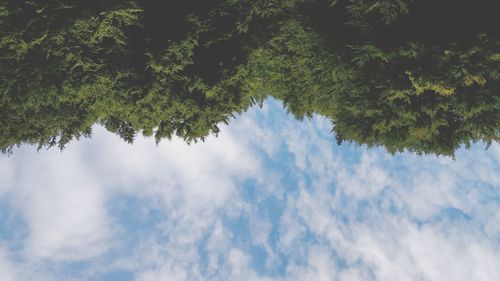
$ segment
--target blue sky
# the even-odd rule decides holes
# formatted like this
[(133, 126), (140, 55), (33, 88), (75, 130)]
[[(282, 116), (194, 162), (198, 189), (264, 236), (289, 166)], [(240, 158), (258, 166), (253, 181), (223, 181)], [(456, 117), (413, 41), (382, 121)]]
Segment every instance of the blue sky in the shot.
[(92, 138), (72, 142), (62, 153), (56, 149), (38, 151), (32, 146), (22, 146), (9, 157), (0, 155), (0, 277), (1, 281), (48, 280), (320, 280), (500, 280), (500, 145), (494, 143), (487, 151), (482, 144), (474, 145), (471, 150), (459, 150), (455, 159), (409, 154), (389, 155), (379, 148), (374, 149), (346, 144), (337, 146), (329, 132), (331, 123), (317, 115), (311, 120), (298, 121), (288, 115), (279, 102), (267, 100), (262, 108), (254, 107), (223, 127), (218, 137), (210, 137), (205, 142), (188, 145), (177, 139), (162, 142), (157, 146), (152, 139), (139, 137), (132, 146), (97, 126)]

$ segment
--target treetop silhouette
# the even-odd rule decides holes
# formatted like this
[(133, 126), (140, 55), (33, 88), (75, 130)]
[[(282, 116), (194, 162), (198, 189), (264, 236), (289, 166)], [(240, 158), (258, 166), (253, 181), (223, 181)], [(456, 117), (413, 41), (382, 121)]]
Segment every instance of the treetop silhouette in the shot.
[(171, 1), (150, 0), (104, 1), (49, 0), (33, 1), (0, 1), (0, 148), (4, 153), (23, 143), (62, 147), (73, 139), (90, 135), (93, 124), (101, 124), (130, 143), (138, 132), (159, 140), (176, 135), (188, 141), (196, 141), (219, 131), (217, 125), (269, 96), (279, 99), (299, 119), (316, 113), (329, 117), (333, 124), (332, 132), (337, 140), (384, 147), (390, 152), (408, 151), (452, 155), (458, 147), (478, 141), (489, 143), (499, 140), (500, 120), (500, 21), (494, 12), (494, 1), (479, 1), (473, 5), (451, 1), (367, 0), (265, 0)]

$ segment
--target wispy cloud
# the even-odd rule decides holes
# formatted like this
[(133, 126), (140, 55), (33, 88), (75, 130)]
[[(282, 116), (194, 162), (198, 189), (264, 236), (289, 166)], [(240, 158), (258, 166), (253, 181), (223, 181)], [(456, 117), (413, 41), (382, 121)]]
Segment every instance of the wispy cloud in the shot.
[(7, 255), (7, 251), (2, 247), (0, 247), (0, 276), (2, 276), (2, 279), (6, 281), (16, 281), (15, 276), (18, 275), (15, 268), (14, 267), (11, 263)]
[(392, 156), (379, 149), (334, 145), (329, 132), (330, 121), (320, 117), (300, 122), (287, 115), (278, 102), (269, 99), (262, 109), (253, 108), (223, 128), (218, 138), (212, 137), (203, 143), (188, 145), (177, 139), (154, 146), (154, 140), (139, 137), (132, 147), (100, 128), (96, 128), (93, 139), (71, 143), (63, 153), (53, 150), (36, 153), (34, 147), (23, 147), (9, 158), (0, 157), (0, 208), (18, 214), (28, 230), (24, 238), (16, 234), (0, 235), (1, 245), (7, 245), (15, 238), (21, 241), (20, 247), (0, 247), (0, 274), (14, 280), (29, 280), (29, 274), (39, 272), (65, 280), (303, 280), (497, 280), (500, 276), (500, 199), (500, 146), (495, 144), (487, 152), (477, 145), (470, 151), (460, 151), (455, 160), (431, 156), (400, 155)]

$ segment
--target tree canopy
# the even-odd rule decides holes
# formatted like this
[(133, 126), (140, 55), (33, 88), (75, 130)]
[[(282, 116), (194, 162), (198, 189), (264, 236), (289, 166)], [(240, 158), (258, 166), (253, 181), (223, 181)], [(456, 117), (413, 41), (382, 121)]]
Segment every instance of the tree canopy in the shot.
[(64, 147), (72, 139), (90, 135), (93, 124), (101, 124), (130, 143), (138, 132), (159, 140), (176, 135), (188, 141), (196, 141), (219, 131), (217, 125), (269, 96), (279, 99), (299, 119), (317, 113), (332, 119), (332, 132), (338, 142), (347, 141), (363, 144), (384, 146), (390, 152), (408, 151), (452, 155), (458, 147), (480, 141), (489, 143), (500, 140), (500, 24), (493, 1), (481, 0), (470, 4), (447, 0), (235, 0), (191, 1), (132, 0), (84, 1), (70, 0), (0, 1), (0, 149), (5, 152), (22, 143)]

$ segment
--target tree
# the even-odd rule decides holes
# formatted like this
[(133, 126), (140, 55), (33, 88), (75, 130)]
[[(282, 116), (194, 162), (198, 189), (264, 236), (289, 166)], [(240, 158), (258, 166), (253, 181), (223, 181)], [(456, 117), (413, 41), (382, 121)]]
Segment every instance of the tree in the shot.
[[(485, 2), (470, 7), (448, 1), (374, 0), (339, 0), (335, 1), (297, 0), (248, 1), (244, 0), (186, 1), (182, 4), (156, 0), (100, 1), (53, 0), (0, 2), (0, 149), (5, 152), (22, 143), (62, 147), (74, 138), (90, 135), (92, 126), (98, 122), (130, 143), (136, 134), (154, 135), (157, 141), (176, 135), (188, 141), (195, 141), (218, 131), (218, 125), (269, 95), (282, 100), (290, 112), (301, 118), (317, 113), (332, 119), (337, 140), (384, 146), (391, 152), (407, 150), (423, 153), (452, 154), (460, 145), (478, 141), (498, 141), (500, 124), (500, 44), (494, 9)], [(475, 20), (464, 20), (465, 15)]]
[(266, 18), (280, 11), (263, 14), (262, 1), (243, 4), (236, 1), (211, 1), (200, 6), (197, 1), (170, 4), (163, 1), (47, 1), (22, 1), (2, 3), (0, 16), (1, 38), (1, 86), (2, 97), (0, 105), (2, 135), (0, 141), (0, 149), (7, 150), (22, 142), (64, 146), (72, 138), (90, 134), (92, 124), (100, 123), (130, 142), (137, 130), (160, 139), (175, 134), (188, 140), (194, 140), (218, 131), (217, 124), (228, 120), (231, 115), (248, 107), (254, 101), (238, 93), (233, 76), (235, 70), (245, 59), (250, 47), (260, 39), (247, 31), (257, 18), (262, 18), (257, 24), (265, 24)]

